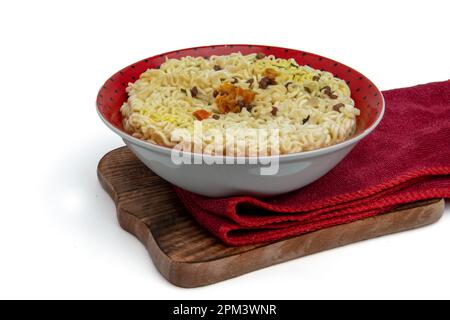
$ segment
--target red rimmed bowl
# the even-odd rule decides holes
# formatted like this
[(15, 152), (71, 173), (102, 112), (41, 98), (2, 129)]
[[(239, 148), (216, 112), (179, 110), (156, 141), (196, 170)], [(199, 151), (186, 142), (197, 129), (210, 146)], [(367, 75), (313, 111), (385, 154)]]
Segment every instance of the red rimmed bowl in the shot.
[[(381, 120), (384, 113), (384, 102), (382, 94), (369, 79), (357, 71), (343, 64), (321, 56), (303, 51), (279, 47), (256, 45), (215, 45), (178, 50), (158, 55), (142, 60), (122, 69), (107, 80), (101, 88), (97, 97), (97, 110), (101, 118), (107, 126), (121, 137), (134, 154), (148, 167), (157, 174), (173, 184), (190, 191), (207, 196), (218, 197), (236, 195), (246, 195), (269, 196), (288, 192), (302, 187), (320, 178), (340, 162), (360, 140), (372, 132)], [(301, 65), (308, 65), (316, 69), (327, 71), (346, 81), (352, 92), (351, 96), (361, 113), (357, 120), (356, 134), (350, 139), (335, 145), (311, 151), (281, 155), (277, 157), (264, 157), (261, 162), (276, 161), (279, 169), (277, 173), (272, 175), (261, 175), (261, 163), (254, 164), (248, 163), (231, 165), (211, 164), (216, 156), (188, 153), (195, 163), (203, 164), (175, 164), (171, 159), (171, 149), (135, 138), (123, 130), (120, 108), (127, 98), (126, 89), (128, 83), (136, 81), (143, 72), (150, 68), (155, 68), (162, 64), (166, 58), (180, 58), (184, 56), (197, 56), (226, 55), (235, 52), (246, 54), (262, 52), (267, 55), (273, 55), (279, 58), (293, 58)]]

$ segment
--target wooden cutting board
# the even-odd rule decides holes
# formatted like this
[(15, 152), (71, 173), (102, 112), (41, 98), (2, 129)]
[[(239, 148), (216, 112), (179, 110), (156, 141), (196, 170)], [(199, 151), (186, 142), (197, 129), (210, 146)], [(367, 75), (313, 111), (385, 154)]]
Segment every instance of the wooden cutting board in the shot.
[(433, 223), (440, 219), (444, 210), (444, 199), (438, 199), (413, 203), (400, 207), (393, 211), (379, 216), (321, 230), (277, 242), (239, 247), (230, 247), (225, 245), (205, 230), (185, 211), (167, 182), (160, 178), (141, 163), (127, 148), (123, 147), (110, 152), (98, 164), (98, 177), (105, 190), (109, 193), (116, 203), (118, 220), (122, 228), (136, 236), (146, 247), (156, 267), (166, 279), (175, 285), (183, 287), (196, 287), (214, 283), (286, 261), (359, 241), (420, 227)]

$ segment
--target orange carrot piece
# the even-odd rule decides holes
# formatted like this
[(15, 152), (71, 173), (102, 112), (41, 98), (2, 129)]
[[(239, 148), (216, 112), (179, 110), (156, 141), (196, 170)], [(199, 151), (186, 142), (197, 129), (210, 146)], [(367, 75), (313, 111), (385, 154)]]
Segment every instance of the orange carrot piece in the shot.
[(197, 120), (201, 121), (208, 118), (211, 114), (211, 113), (203, 109), (200, 109), (192, 113), (197, 119)]

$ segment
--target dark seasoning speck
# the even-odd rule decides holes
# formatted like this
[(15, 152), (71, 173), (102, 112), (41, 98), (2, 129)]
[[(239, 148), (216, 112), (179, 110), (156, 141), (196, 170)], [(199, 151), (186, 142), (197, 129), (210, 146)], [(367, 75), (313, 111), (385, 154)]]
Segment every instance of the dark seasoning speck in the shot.
[(190, 91), (192, 97), (196, 97), (198, 94), (198, 89), (195, 85)]
[(264, 89), (266, 89), (268, 86), (270, 82), (270, 79), (266, 77), (263, 77), (259, 82), (259, 88)]
[(256, 59), (260, 60), (258, 59), (262, 59), (265, 58), (265, 54), (263, 53), (257, 53), (256, 58)]
[(342, 103), (337, 103), (339, 104), (334, 105), (333, 108), (334, 111), (340, 112), (340, 108), (344, 107), (346, 106)]
[(309, 121), (310, 117), (310, 115), (307, 116), (307, 117), (302, 120), (302, 124), (304, 125), (305, 124)]
[(326, 86), (319, 90), (322, 91), (323, 91), (323, 93), (327, 95), (330, 99), (336, 99), (339, 97), (332, 92), (334, 91), (332, 91), (330, 86)]

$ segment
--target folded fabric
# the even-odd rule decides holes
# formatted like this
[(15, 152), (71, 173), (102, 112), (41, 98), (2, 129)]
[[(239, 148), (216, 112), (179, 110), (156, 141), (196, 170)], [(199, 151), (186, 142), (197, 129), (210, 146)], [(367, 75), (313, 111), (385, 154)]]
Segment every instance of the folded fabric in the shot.
[(399, 205), (416, 201), (435, 198), (450, 198), (450, 80), (407, 88), (391, 90), (383, 92), (386, 104), (385, 115), (378, 127), (358, 144), (342, 162), (322, 178), (307, 186), (291, 193), (264, 199), (247, 196), (241, 196), (216, 199), (204, 197), (175, 187), (175, 191), (185, 207), (201, 225), (229, 245), (246, 245), (274, 241), (381, 214)]

